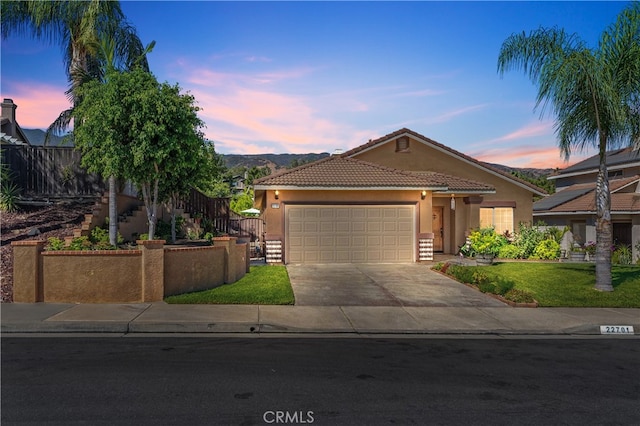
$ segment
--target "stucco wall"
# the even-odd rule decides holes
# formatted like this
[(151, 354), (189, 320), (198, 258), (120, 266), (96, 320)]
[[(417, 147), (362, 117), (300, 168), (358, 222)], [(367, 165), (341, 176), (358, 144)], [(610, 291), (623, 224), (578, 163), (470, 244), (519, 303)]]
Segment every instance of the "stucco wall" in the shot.
[(79, 252), (75, 251), (61, 252), (42, 252), (42, 265), (43, 293), (45, 302), (83, 303), (89, 301), (93, 303), (119, 303), (138, 302), (142, 301), (141, 274), (141, 251), (121, 251)]
[[(482, 196), (485, 201), (515, 201), (514, 222), (516, 226), (520, 221), (528, 222), (532, 221), (532, 211), (533, 199), (531, 190), (523, 188), (503, 177), (490, 172), (472, 163), (468, 163), (449, 154), (426, 145), (411, 138), (409, 153), (395, 151), (396, 146), (394, 142), (383, 144), (373, 149), (359, 153), (354, 157), (361, 160), (368, 161), (398, 169), (414, 171), (422, 171), (427, 170), (460, 177), (492, 185), (496, 190), (496, 194), (487, 194)], [(478, 224), (471, 224), (470, 228), (478, 227)]]
[(164, 275), (164, 295), (166, 296), (212, 288), (224, 284), (225, 252), (224, 246), (211, 247), (175, 248), (165, 248)]
[(138, 241), (139, 250), (93, 251), (43, 251), (46, 241), (22, 241), (12, 243), (14, 255), (14, 301), (27, 303), (42, 302), (71, 303), (133, 303), (161, 301), (165, 295), (181, 293), (215, 287), (223, 283), (234, 283), (249, 271), (248, 244), (236, 244), (236, 238), (228, 237), (221, 246), (174, 249), (164, 249), (164, 240)]

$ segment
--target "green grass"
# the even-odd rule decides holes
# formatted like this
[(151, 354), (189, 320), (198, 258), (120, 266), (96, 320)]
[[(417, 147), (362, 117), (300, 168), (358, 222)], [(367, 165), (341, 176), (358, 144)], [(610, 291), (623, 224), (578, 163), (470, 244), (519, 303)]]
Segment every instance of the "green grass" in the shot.
[(612, 273), (613, 292), (601, 292), (594, 289), (595, 281), (595, 265), (586, 263), (551, 263), (505, 262), (486, 267), (478, 267), (489, 276), (500, 276), (512, 280), (516, 283), (515, 288), (525, 290), (533, 293), (540, 306), (549, 307), (611, 307), (640, 308), (640, 266), (625, 266), (613, 265)]
[(223, 285), (212, 289), (167, 297), (164, 301), (170, 304), (252, 304), (275, 305), (294, 305), (294, 296), (286, 268), (282, 266), (271, 265), (269, 266), (252, 266), (249, 273), (235, 283)]

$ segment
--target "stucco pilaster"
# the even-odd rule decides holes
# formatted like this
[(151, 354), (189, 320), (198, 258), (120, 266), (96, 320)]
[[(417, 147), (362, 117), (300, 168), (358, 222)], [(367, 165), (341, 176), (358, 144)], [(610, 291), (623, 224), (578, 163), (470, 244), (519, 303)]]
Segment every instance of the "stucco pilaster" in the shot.
[(138, 240), (137, 243), (142, 252), (142, 301), (147, 302), (162, 301), (164, 294), (164, 240)]
[(14, 302), (32, 303), (44, 301), (44, 292), (42, 286), (42, 267), (40, 254), (44, 249), (47, 241), (35, 240), (30, 241), (18, 241), (12, 243), (13, 251), (14, 264), (13, 277), (13, 298)]
[(225, 283), (232, 283), (237, 280), (236, 273), (237, 267), (236, 262), (238, 257), (234, 255), (233, 247), (237, 244), (237, 237), (217, 237), (213, 239), (214, 246), (221, 246), (225, 248), (225, 270), (224, 275)]

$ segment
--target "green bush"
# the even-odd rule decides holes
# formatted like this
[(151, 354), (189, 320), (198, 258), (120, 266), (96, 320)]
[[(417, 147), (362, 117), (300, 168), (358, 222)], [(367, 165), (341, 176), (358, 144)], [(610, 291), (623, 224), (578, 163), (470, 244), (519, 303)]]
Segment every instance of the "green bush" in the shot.
[(442, 270), (445, 263), (443, 262), (438, 262), (437, 264), (433, 265), (431, 269), (435, 270), (436, 271), (440, 271)]
[(458, 265), (450, 265), (446, 270), (446, 274), (452, 276), (459, 281), (465, 283), (472, 284), (474, 281), (474, 274), (473, 270), (467, 267), (462, 266)]
[[(95, 249), (105, 250), (103, 249), (115, 249), (116, 247), (111, 245), (109, 239), (109, 232), (108, 228), (95, 227), (92, 231), (90, 237), (90, 241), (95, 245), (100, 247)], [(121, 234), (118, 231), (117, 236), (117, 244), (123, 244), (124, 240)]]
[(90, 250), (92, 249), (92, 245), (88, 238), (89, 237), (83, 236), (74, 238), (73, 239), (67, 249), (70, 250)]
[(49, 237), (48, 240), (48, 244), (45, 249), (49, 251), (60, 251), (65, 249), (65, 242), (59, 238), (55, 237)]
[(532, 293), (525, 290), (516, 289), (512, 289), (504, 294), (505, 299), (518, 303), (532, 303), (535, 301)]
[(536, 247), (533, 252), (533, 257), (539, 259), (558, 259), (560, 255), (560, 244), (553, 239), (545, 239), (540, 242)]
[(621, 245), (616, 248), (612, 254), (612, 264), (632, 265), (632, 252), (631, 247), (625, 245)]
[(498, 253), (498, 258), (509, 259), (518, 259), (522, 257), (522, 252), (520, 248), (513, 244), (508, 244), (501, 247)]
[(522, 258), (528, 258), (532, 256), (539, 243), (545, 239), (545, 235), (544, 232), (540, 231), (538, 227), (530, 224), (530, 223), (521, 222), (519, 225), (519, 229), (516, 235), (514, 243), (520, 250)]
[(511, 280), (500, 277), (494, 282), (495, 290), (495, 294), (499, 294), (499, 295), (503, 296), (514, 288), (515, 284), (515, 282)]
[(472, 251), (477, 254), (488, 254), (497, 256), (501, 248), (508, 243), (507, 239), (503, 236), (496, 233), (494, 228), (481, 228), (471, 233), (469, 237)]

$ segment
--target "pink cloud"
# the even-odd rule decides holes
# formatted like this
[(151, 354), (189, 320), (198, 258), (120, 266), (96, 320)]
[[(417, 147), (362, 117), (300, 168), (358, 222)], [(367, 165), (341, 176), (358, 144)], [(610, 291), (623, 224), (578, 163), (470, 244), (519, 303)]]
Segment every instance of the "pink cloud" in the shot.
[(520, 147), (515, 147), (505, 150), (501, 148), (485, 149), (481, 151), (474, 152), (470, 152), (469, 155), (481, 161), (492, 163), (500, 164), (512, 167), (525, 168), (565, 168), (592, 155), (585, 153), (571, 156), (570, 160), (565, 162), (560, 153), (558, 147), (538, 146), (522, 146)]
[(24, 128), (33, 128), (46, 129), (59, 115), (63, 111), (71, 107), (65, 95), (66, 87), (53, 86), (40, 83), (30, 82), (22, 82), (18, 83), (12, 82), (10, 90), (2, 94), (2, 98), (11, 98), (18, 107), (16, 110), (16, 121)]
[(553, 134), (553, 121), (547, 120), (549, 121), (538, 121), (528, 124), (513, 132), (507, 134), (491, 141), (492, 142), (507, 142), (539, 136), (544, 136)]

